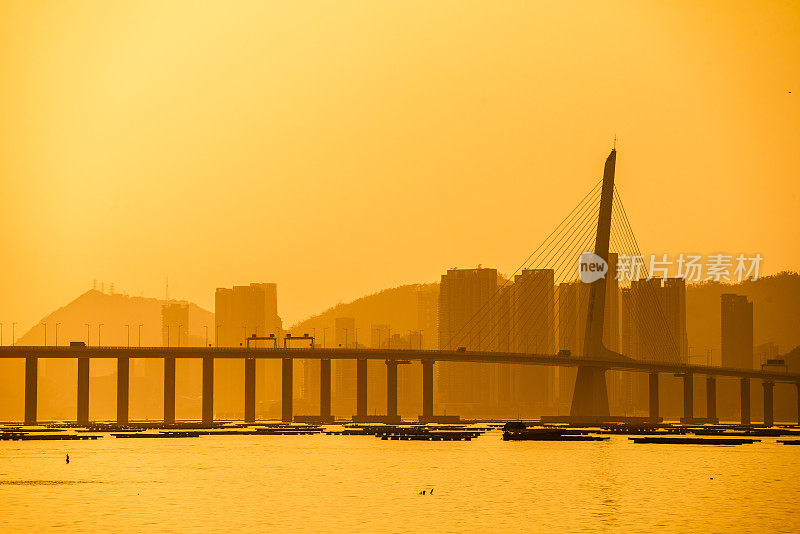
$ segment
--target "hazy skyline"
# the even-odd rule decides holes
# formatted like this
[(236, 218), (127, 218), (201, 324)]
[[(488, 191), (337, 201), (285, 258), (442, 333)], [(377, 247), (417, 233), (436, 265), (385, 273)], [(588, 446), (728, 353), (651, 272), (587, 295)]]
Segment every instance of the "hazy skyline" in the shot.
[(618, 135), (617, 184), (643, 250), (670, 253), (762, 253), (764, 274), (799, 269), (800, 250), (796, 245), (800, 158), (800, 11), (796, 3), (616, 3), (466, 4), (453, 2), (388, 4), (338, 3), (138, 4), (5, 2), (0, 8), (0, 172), (0, 223), (6, 228), (0, 323), (16, 322), (19, 336), (39, 318), (86, 291), (95, 277), (133, 295), (162, 296), (167, 275), (172, 295), (211, 309), (215, 288), (259, 281), (278, 283), (278, 311), (287, 326), (331, 306), (388, 287), (436, 280), (448, 267), (488, 265), (510, 273), (599, 179), (599, 165)]

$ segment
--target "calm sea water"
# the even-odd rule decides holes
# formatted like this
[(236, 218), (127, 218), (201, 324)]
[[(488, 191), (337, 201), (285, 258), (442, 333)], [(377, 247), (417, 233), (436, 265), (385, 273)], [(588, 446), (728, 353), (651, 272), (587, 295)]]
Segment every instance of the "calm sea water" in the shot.
[[(757, 444), (740, 446), (638, 445), (619, 435), (607, 442), (502, 442), (500, 432), (490, 432), (470, 442), (419, 442), (383, 441), (371, 436), (210, 436), (186, 439), (117, 439), (106, 436), (94, 442), (0, 442), (0, 532), (69, 531), (81, 532), (116, 531), (222, 532), (236, 529), (254, 531), (460, 532), (464, 531), (615, 532), (675, 531), (694, 532), (800, 531), (800, 447), (783, 446), (770, 437)], [(418, 495), (419, 491), (432, 488), (433, 495)], [(64, 463), (68, 451), (72, 463)]]

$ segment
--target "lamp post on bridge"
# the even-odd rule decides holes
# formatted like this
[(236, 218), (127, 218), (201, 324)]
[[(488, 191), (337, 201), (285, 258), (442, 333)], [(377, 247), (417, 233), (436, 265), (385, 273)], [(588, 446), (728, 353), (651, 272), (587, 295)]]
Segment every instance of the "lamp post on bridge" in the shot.
[(207, 347), (211, 345), (208, 344), (208, 326), (206, 325), (204, 325), (205, 335), (205, 345), (203, 345)]
[(181, 345), (181, 329), (183, 325), (179, 323), (178, 328), (178, 334), (177, 347), (180, 347)]
[(87, 338), (86, 342), (87, 348), (90, 344), (90, 325), (89, 323), (85, 323), (85, 325), (87, 328)]
[(46, 323), (41, 323), (41, 324), (44, 328), (44, 346), (47, 346), (47, 336)]
[(126, 340), (127, 348), (130, 348), (130, 324), (126, 324)]
[(141, 329), (143, 325), (139, 323), (138, 328), (138, 346), (141, 347)]
[(15, 344), (15, 328), (16, 322), (12, 322), (12, 346), (16, 345)]
[(219, 325), (215, 325), (215, 346), (218, 347), (219, 347), (219, 330), (222, 325), (220, 323)]
[(58, 322), (55, 325), (55, 346), (58, 346), (58, 326), (62, 323)]
[(104, 324), (103, 323), (99, 323), (98, 326), (98, 347), (102, 346), (101, 345), (101, 328)]

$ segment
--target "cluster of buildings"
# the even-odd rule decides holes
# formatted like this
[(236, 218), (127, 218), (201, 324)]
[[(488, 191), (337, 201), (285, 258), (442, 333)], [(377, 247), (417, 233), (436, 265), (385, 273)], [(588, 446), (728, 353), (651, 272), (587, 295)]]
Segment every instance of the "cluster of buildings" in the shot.
[[(337, 317), (323, 341), (316, 331), (315, 344), (346, 348), (403, 348), (509, 352), (582, 355), (590, 286), (579, 281), (556, 282), (553, 269), (524, 269), (509, 280), (501, 278), (496, 269), (479, 267), (474, 269), (451, 269), (442, 275), (438, 289), (417, 291), (417, 329), (404, 332), (393, 331), (389, 323), (370, 323), (369, 333), (357, 328), (355, 317)], [(439, 362), (435, 367), (435, 400), (437, 413), (477, 417), (502, 417), (568, 413), (576, 372), (572, 368)], [(636, 359), (688, 363), (689, 351), (686, 327), (686, 285), (682, 278), (632, 280), (627, 287), (621, 287), (616, 275), (616, 255), (609, 255), (603, 340), (606, 347)], [(276, 283), (262, 283), (216, 289), (214, 330), (210, 339), (218, 346), (241, 346), (249, 336), (265, 337), (273, 334), (280, 344), (286, 333), (278, 313)], [(722, 296), (722, 366), (751, 367), (769, 359), (775, 348), (766, 346), (753, 358), (753, 305), (744, 296), (728, 294)], [(613, 413), (632, 415), (647, 409), (647, 377), (632, 373), (608, 372), (609, 399)], [(241, 386), (244, 362), (226, 359), (215, 366), (217, 417), (235, 416), (242, 408)], [(346, 418), (354, 413), (356, 402), (356, 361), (338, 360), (332, 363), (332, 408), (335, 415)], [(257, 415), (267, 417), (279, 412), (280, 374), (270, 361), (257, 362)], [(319, 361), (298, 361), (294, 375), (297, 406), (313, 414), (319, 397)], [(398, 402), (401, 414), (411, 416), (421, 409), (421, 371), (417, 362), (398, 368)], [(171, 302), (162, 308), (162, 344), (177, 347), (188, 344), (188, 306)], [(370, 413), (381, 413), (386, 399), (385, 365), (376, 360), (368, 363), (368, 394)], [(676, 412), (681, 409), (680, 383), (676, 380), (674, 387), (667, 382), (665, 411), (670, 411), (670, 398), (674, 398)], [(262, 346), (273, 341), (258, 341)]]
[[(475, 269), (451, 269), (441, 277), (439, 304), (439, 344), (440, 348), (552, 354), (567, 350), (572, 355), (582, 355), (590, 290), (590, 285), (577, 280), (556, 283), (554, 269), (525, 269), (510, 280), (502, 280), (495, 269), (479, 268)], [(603, 343), (606, 347), (637, 359), (686, 362), (688, 357), (685, 290), (684, 279), (673, 278), (633, 281), (629, 287), (621, 288), (616, 276), (616, 255), (610, 254), (606, 281)], [(438, 403), (440, 407), (457, 413), (491, 417), (497, 413), (527, 416), (544, 413), (568, 413), (576, 371), (569, 368), (479, 364), (443, 364), (437, 366)], [(640, 388), (631, 374), (609, 373), (609, 395), (612, 406), (623, 411), (631, 410), (640, 395), (646, 395), (646, 383)]]

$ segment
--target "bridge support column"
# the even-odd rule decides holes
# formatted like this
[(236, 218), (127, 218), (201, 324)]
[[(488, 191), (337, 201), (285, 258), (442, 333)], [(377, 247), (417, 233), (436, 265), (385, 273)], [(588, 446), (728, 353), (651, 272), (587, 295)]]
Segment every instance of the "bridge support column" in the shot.
[(605, 369), (596, 367), (580, 366), (577, 373), (570, 413), (571, 417), (576, 418), (601, 419), (610, 415), (605, 374)]
[(750, 400), (750, 378), (741, 378), (740, 381), (741, 409), (741, 425), (751, 425)]
[(683, 404), (684, 412), (683, 423), (691, 423), (693, 420), (693, 373), (689, 372), (683, 375)]
[(292, 422), (293, 418), (293, 408), (292, 404), (293, 400), (293, 358), (282, 358), (282, 422)]
[(773, 426), (774, 422), (774, 406), (773, 402), (774, 394), (774, 382), (766, 380), (762, 381), (763, 393), (763, 402), (764, 422), (765, 426)]
[(117, 360), (118, 367), (117, 374), (117, 425), (127, 425), (129, 418), (129, 393), (130, 365), (128, 357), (119, 357)]
[(386, 360), (387, 374), (387, 415), (388, 419), (396, 419), (398, 415), (397, 404), (397, 373), (398, 363), (394, 360)]
[(176, 373), (176, 363), (175, 358), (170, 358), (164, 357), (163, 385), (163, 406), (164, 416), (163, 414), (164, 423), (171, 424), (175, 424), (175, 395)]
[(214, 357), (204, 357), (202, 369), (202, 423), (208, 425), (213, 424), (214, 416), (213, 408), (214, 408)]
[(422, 363), (422, 415), (426, 422), (430, 421), (433, 417), (433, 366), (434, 362), (431, 360), (423, 360)]
[(716, 407), (716, 379), (712, 376), (708, 376), (706, 379), (706, 395), (707, 405), (706, 416), (710, 424), (717, 420)]
[(331, 420), (331, 359), (320, 359), (320, 417), (324, 420)]
[(25, 398), (24, 425), (37, 425), (37, 408), (38, 386), (38, 357), (30, 356), (25, 359)]
[(799, 382), (795, 384), (796, 388), (797, 410), (797, 422), (800, 426), (800, 382)]
[(654, 372), (649, 374), (649, 416), (652, 421), (657, 421), (659, 417), (659, 374)]
[(253, 423), (255, 420), (255, 411), (256, 397), (255, 392), (256, 386), (256, 382), (255, 378), (256, 374), (256, 360), (253, 358), (245, 358), (244, 365), (244, 419), (246, 423)]
[(86, 425), (89, 421), (89, 381), (90, 359), (87, 357), (78, 357), (77, 408), (76, 420), (79, 425)]
[(361, 359), (356, 360), (357, 382), (357, 408), (356, 412), (359, 419), (363, 420), (367, 415), (367, 359)]

